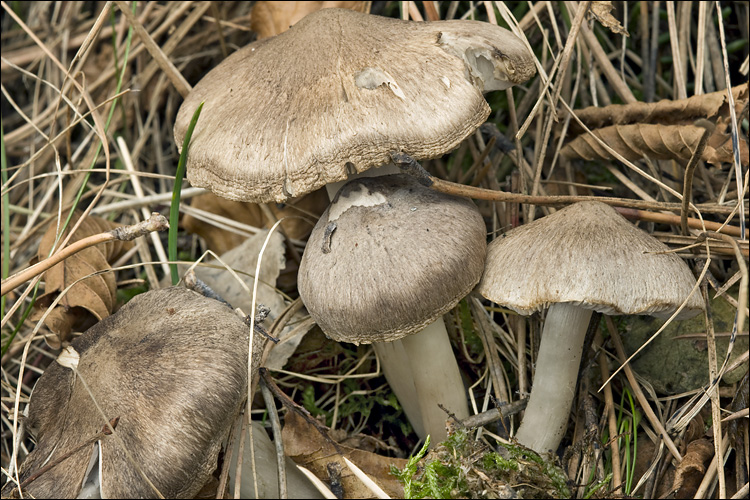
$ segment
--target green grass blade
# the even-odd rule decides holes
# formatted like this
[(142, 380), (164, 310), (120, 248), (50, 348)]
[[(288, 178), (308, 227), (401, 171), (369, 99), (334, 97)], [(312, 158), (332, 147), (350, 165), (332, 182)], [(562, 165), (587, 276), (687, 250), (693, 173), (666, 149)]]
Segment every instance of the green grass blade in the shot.
[(179, 159), (171, 201), (169, 221), (170, 225), (168, 239), (168, 255), (170, 262), (170, 267), (172, 283), (175, 286), (179, 280), (179, 275), (177, 265), (177, 235), (179, 219), (179, 210), (182, 182), (185, 174), (187, 157), (189, 146), (193, 131), (201, 112), (204, 103), (202, 102), (195, 111), (192, 117), (183, 141), (181, 153)]

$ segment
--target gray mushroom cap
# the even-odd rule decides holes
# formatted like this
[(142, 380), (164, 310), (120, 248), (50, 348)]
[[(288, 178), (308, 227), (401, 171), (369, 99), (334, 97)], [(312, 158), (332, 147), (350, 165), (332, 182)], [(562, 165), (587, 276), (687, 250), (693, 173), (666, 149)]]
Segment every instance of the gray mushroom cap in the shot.
[[(687, 264), (673, 253), (665, 253), (668, 247), (627, 221), (611, 207), (599, 202), (581, 202), (569, 206), (543, 218), (512, 230), (488, 244), (486, 270), (477, 289), (484, 297), (524, 315), (545, 309), (552, 303), (571, 303), (611, 315), (636, 314), (669, 317), (689, 295), (696, 281)], [(699, 294), (694, 293), (680, 314), (679, 319), (693, 316), (705, 308)]]
[[(237, 415), (246, 392), (247, 372), (248, 327), (225, 305), (179, 286), (140, 294), (114, 314), (92, 327), (71, 344), (79, 356), (77, 369), (81, 376), (57, 362), (51, 364), (37, 383), (32, 394), (27, 425), (36, 434), (37, 445), (20, 467), (21, 482), (47, 463), (76, 448), (104, 428), (104, 421), (81, 380), (85, 381), (108, 419), (120, 417), (116, 430), (137, 464), (166, 498), (193, 498), (215, 470), (221, 445)], [(156, 494), (127, 457), (113, 435), (101, 439), (101, 485), (103, 498), (154, 498)], [(93, 443), (35, 479), (24, 491), (38, 498), (75, 498), (81, 489), (93, 448)]]
[(513, 33), (489, 23), (470, 21), (409, 22), (341, 9), (323, 9), (304, 18), (284, 33), (252, 44), (234, 53), (205, 76), (188, 95), (178, 113), (173, 133), (180, 148), (190, 120), (199, 103), (206, 101), (191, 141), (186, 176), (194, 186), (206, 187), (219, 196), (235, 200), (260, 202), (279, 201), (305, 194), (328, 183), (347, 179), (348, 175), (390, 162), (389, 152), (402, 151), (417, 159), (438, 157), (454, 149), (488, 117), (490, 109), (481, 92), (509, 87), (527, 80), (535, 73), (533, 56)]
[(479, 282), (484, 264), (486, 245), (486, 231), (482, 217), (471, 201), (430, 190), (404, 174), (352, 180), (339, 191), (336, 199), (321, 217), (310, 237), (300, 265), (298, 280), (300, 296), (311, 315), (329, 337), (338, 341), (361, 343), (392, 341), (419, 331), (455, 306)]

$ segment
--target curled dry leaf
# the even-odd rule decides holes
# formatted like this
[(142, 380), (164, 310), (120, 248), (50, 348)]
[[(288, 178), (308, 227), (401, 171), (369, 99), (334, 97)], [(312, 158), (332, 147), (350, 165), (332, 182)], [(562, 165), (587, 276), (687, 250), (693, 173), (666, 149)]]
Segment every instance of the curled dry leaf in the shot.
[(691, 442), (687, 447), (687, 451), (681, 462), (676, 468), (673, 489), (675, 493), (675, 498), (693, 498), (705, 474), (707, 466), (714, 454), (714, 447), (712, 442), (705, 438), (701, 438)]
[[(725, 90), (678, 100), (662, 100), (656, 103), (639, 102), (630, 104), (599, 107), (593, 106), (575, 111), (576, 116), (590, 129), (604, 127), (617, 124), (640, 123), (690, 124), (697, 119), (702, 118), (714, 121), (721, 116), (729, 116), (729, 110)], [(748, 83), (733, 87), (732, 92), (735, 102), (735, 109), (739, 112), (748, 100)], [(583, 133), (583, 129), (575, 121), (571, 121), (570, 132), (573, 136)]]
[[(593, 135), (581, 135), (570, 142), (562, 149), (562, 154), (569, 159), (581, 158), (587, 160), (605, 159), (610, 160), (615, 158), (601, 144), (599, 140), (606, 144), (630, 161), (637, 161), (645, 156), (658, 160), (676, 160), (686, 162), (690, 159), (704, 131), (702, 127), (691, 125), (633, 124), (629, 125), (615, 125), (598, 129), (592, 131)], [(702, 160), (717, 165), (721, 163), (734, 161), (731, 142), (726, 134), (713, 132), (701, 156)], [(748, 162), (748, 149), (744, 143), (740, 143), (741, 161), (745, 166)]]
[(259, 1), (253, 6), (251, 22), (251, 29), (257, 33), (259, 40), (277, 35), (283, 32), (307, 15), (315, 11), (325, 8), (343, 8), (361, 12), (369, 12), (369, 2), (365, 1)]
[(629, 36), (628, 32), (621, 24), (611, 13), (613, 6), (611, 1), (593, 1), (588, 12), (589, 16), (597, 20), (601, 24), (614, 33)]
[[(82, 331), (113, 313), (116, 301), (116, 281), (113, 273), (106, 272), (88, 278), (74, 285), (45, 319), (45, 324), (57, 337), (46, 337), (47, 344), (54, 348), (60, 348), (73, 330)], [(45, 286), (45, 293), (36, 301), (32, 319), (40, 319), (46, 310), (62, 291), (77, 280), (93, 273), (109, 270), (112, 263), (133, 246), (132, 242), (116, 240), (82, 250), (53, 267), (44, 274)], [(112, 230), (120, 225), (101, 218), (90, 216), (83, 221), (69, 242), (72, 243), (86, 237)], [(37, 255), (39, 260), (48, 257), (56, 239), (57, 224), (51, 224), (41, 240)], [(80, 217), (80, 212), (76, 212), (68, 225), (70, 229)], [(59, 241), (63, 240), (68, 233), (69, 229), (64, 232)]]
[[(685, 161), (690, 158), (704, 130), (692, 123), (699, 119), (707, 120), (715, 127), (700, 159), (715, 165), (733, 161), (729, 109), (725, 90), (681, 100), (663, 100), (657, 103), (639, 103), (601, 107), (590, 107), (575, 112), (578, 118), (591, 129), (594, 136), (587, 134), (576, 124), (571, 127), (571, 137), (576, 136), (560, 152), (569, 159), (581, 158), (589, 160), (600, 159), (613, 159), (612, 155), (604, 149), (597, 139), (601, 140), (629, 160), (634, 161), (646, 156), (655, 159), (670, 159)], [(748, 84), (743, 84), (732, 89), (736, 111), (740, 111), (748, 103)], [(748, 149), (745, 141), (740, 141), (740, 160), (743, 165), (748, 165)]]
[(341, 485), (346, 498), (372, 498), (372, 493), (346, 466), (342, 457), (345, 456), (354, 463), (383, 489), (391, 498), (403, 498), (404, 493), (402, 485), (390, 472), (391, 464), (402, 470), (408, 461), (402, 459), (385, 457), (371, 452), (339, 445), (344, 455), (339, 455), (331, 444), (323, 438), (315, 427), (290, 410), (285, 417), (285, 423), (282, 433), (285, 454), (290, 457), (299, 465), (308, 469), (324, 482), (328, 483), (329, 472), (328, 465), (337, 462), (341, 468)]

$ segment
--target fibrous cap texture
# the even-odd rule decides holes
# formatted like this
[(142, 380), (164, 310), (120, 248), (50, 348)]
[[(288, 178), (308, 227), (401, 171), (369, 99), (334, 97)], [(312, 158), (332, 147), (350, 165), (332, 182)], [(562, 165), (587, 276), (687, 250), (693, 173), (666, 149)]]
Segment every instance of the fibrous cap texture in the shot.
[(181, 147), (191, 117), (201, 101), (205, 103), (191, 140), (186, 174), (191, 183), (233, 200), (262, 202), (281, 201), (310, 192), (328, 183), (344, 180), (351, 174), (390, 162), (389, 152), (402, 151), (418, 159), (438, 157), (450, 151), (487, 119), (490, 109), (481, 92), (503, 88), (528, 80), (534, 73), (533, 56), (513, 33), (489, 23), (470, 21), (409, 22), (340, 9), (323, 9), (304, 18), (284, 33), (252, 44), (234, 53), (205, 76), (188, 95), (178, 113), (174, 131), (177, 144)]
[[(116, 432), (139, 467), (166, 498), (193, 498), (215, 470), (222, 442), (239, 412), (246, 391), (247, 375), (248, 327), (228, 307), (180, 286), (139, 294), (115, 314), (103, 320), (72, 342), (71, 346), (77, 355), (77, 376), (64, 360), (51, 364), (35, 386), (31, 399), (27, 424), (36, 434), (37, 446), (20, 467), (22, 481), (45, 464), (73, 450), (102, 429), (106, 423), (92, 400), (92, 395), (108, 420), (119, 416)], [(157, 495), (146, 482), (113, 436), (101, 438), (101, 485), (103, 498), (153, 498)], [(80, 491), (93, 448), (93, 443), (31, 482), (25, 491), (38, 498), (75, 498)]]
[(334, 340), (359, 344), (395, 340), (419, 331), (453, 307), (474, 288), (482, 274), (486, 247), (486, 231), (482, 217), (471, 201), (454, 197), (425, 188), (408, 176), (393, 175), (354, 180), (344, 186), (333, 203), (320, 219), (310, 237), (300, 265), (298, 284), (300, 295), (309, 312), (325, 333)]
[[(571, 205), (548, 216), (514, 229), (488, 244), (486, 268), (478, 289), (483, 296), (525, 315), (547, 308), (552, 303), (573, 303), (607, 314), (646, 314), (661, 317), (670, 316), (690, 294), (696, 280), (685, 262), (673, 253), (666, 253), (668, 247), (626, 220), (612, 208), (600, 202), (584, 202)], [(694, 293), (678, 318), (692, 317), (704, 307), (699, 293)]]

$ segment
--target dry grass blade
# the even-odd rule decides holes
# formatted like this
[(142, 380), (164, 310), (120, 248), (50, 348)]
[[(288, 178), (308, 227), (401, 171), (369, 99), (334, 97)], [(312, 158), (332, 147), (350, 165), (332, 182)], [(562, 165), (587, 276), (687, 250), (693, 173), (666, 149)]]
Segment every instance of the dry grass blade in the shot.
[[(65, 216), (75, 210), (131, 225), (166, 207), (172, 195), (178, 152), (173, 129), (183, 97), (216, 65), (253, 41), (282, 33), (310, 10), (325, 6), (345, 7), (411, 22), (471, 19), (510, 28), (533, 54), (539, 78), (501, 92), (485, 93), (491, 112), (487, 130), (478, 129), (451, 154), (423, 162), (437, 189), (475, 198), (492, 239), (577, 201), (595, 199), (617, 207), (620, 213), (696, 268), (706, 282), (717, 334), (702, 318), (678, 340), (712, 362), (696, 374), (700, 387), (673, 395), (639, 365), (633, 365), (635, 382), (620, 372), (616, 347), (605, 337), (589, 360), (603, 380), (614, 377), (601, 394), (581, 388), (585, 413), (577, 412), (557, 454), (577, 457), (567, 472), (580, 498), (659, 496), (674, 486), (683, 496), (746, 498), (747, 478), (733, 473), (746, 467), (747, 445), (747, 409), (735, 396), (746, 387), (731, 378), (747, 367), (747, 258), (748, 163), (747, 2), (296, 2), (6, 2), (0, 2), (3, 146), (2, 213), (2, 401), (10, 410), (2, 415), (2, 474), (20, 483), (18, 466), (40, 444), (27, 435), (21, 414), (39, 377), (54, 361), (63, 342), (74, 341), (87, 324), (74, 322), (84, 311), (92, 324), (149, 289), (160, 289), (168, 265), (161, 233), (134, 240), (131, 250), (113, 248), (110, 223), (98, 226), (86, 215), (62, 232)], [(312, 226), (329, 202), (319, 195), (285, 204), (252, 205), (221, 201), (201, 189), (184, 186), (180, 199), (204, 195), (180, 206), (176, 260), (217, 273), (225, 259), (205, 264), (204, 257), (222, 253), (278, 223), (288, 238), (266, 249), (266, 255), (283, 260), (273, 294), (283, 303), (269, 333), (282, 341), (243, 343), (243, 357), (252, 349), (247, 425), (266, 438), (256, 392), (258, 368), (267, 364), (281, 390), (327, 425), (338, 446), (351, 445), (345, 453), (393, 497), (404, 494), (383, 470), (419, 447), (370, 347), (334, 343), (326, 339), (297, 298), (297, 267)], [(446, 315), (447, 327), (476, 414), (465, 421), (483, 424), (467, 434), (477, 451), (507, 443), (518, 424), (537, 364), (542, 318), (518, 316), (472, 296)], [(332, 445), (318, 442), (318, 430), (296, 424), (288, 414), (284, 434), (299, 431), (286, 453), (297, 446), (313, 472), (337, 492), (339, 477), (347, 495), (374, 496), (351, 473)], [(256, 263), (243, 261), (222, 272), (216, 287), (199, 270), (196, 275), (220, 293), (230, 279), (250, 316)], [(251, 478), (249, 453), (223, 463), (221, 486), (244, 458), (244, 477)], [(629, 319), (612, 318), (630, 353), (638, 349), (624, 335), (636, 325)], [(707, 120), (715, 127), (700, 155), (698, 120)], [(86, 443), (105, 423), (100, 419), (74, 443)], [(511, 138), (515, 151), (498, 151), (501, 136)], [(654, 341), (642, 348), (641, 360), (655, 351)], [(296, 472), (287, 460), (291, 496)], [(210, 485), (208, 495), (222, 497), (227, 492)], [(399, 51), (394, 56), (419, 60), (419, 55)], [(319, 54), (304, 55), (300, 64), (312, 63)], [(659, 444), (658, 434), (667, 431), (672, 439)], [(71, 467), (69, 457), (51, 469)], [(510, 401), (495, 410), (495, 397)], [(662, 335), (652, 325), (644, 336)], [(469, 471), (479, 462), (460, 462)], [(54, 333), (70, 330), (67, 341)], [(371, 470), (374, 449), (379, 469)], [(675, 371), (691, 369), (685, 360)], [(640, 386), (640, 398), (627, 399)], [(58, 243), (50, 261), (51, 240)]]

